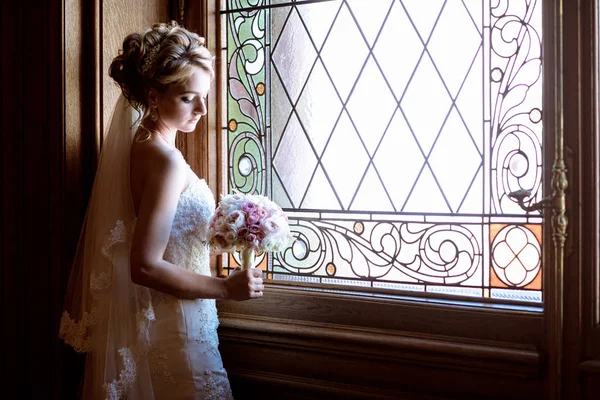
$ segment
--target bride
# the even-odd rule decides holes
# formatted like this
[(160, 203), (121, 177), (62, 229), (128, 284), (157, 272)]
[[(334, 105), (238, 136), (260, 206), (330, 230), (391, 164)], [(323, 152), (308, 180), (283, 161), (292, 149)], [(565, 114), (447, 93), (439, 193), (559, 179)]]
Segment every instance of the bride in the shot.
[(78, 351), (87, 353), (83, 392), (84, 399), (231, 399), (231, 391), (218, 349), (216, 299), (246, 300), (261, 297), (264, 288), (259, 269), (237, 270), (225, 279), (210, 276), (209, 260), (210, 248), (206, 241), (209, 222), (215, 208), (214, 197), (204, 180), (197, 177), (175, 146), (176, 131), (191, 132), (206, 111), (205, 101), (213, 76), (213, 57), (206, 48), (202, 38), (172, 23), (156, 25), (142, 34), (131, 34), (125, 38), (122, 50), (110, 65), (110, 75), (121, 88), (122, 95), (117, 102), (103, 148), (71, 276), (60, 328), (60, 337)]

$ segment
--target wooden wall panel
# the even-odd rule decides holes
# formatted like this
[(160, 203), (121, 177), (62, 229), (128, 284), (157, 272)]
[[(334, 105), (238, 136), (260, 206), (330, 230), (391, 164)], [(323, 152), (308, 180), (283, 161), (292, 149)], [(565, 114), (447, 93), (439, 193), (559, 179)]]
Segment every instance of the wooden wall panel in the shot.
[(102, 77), (103, 98), (102, 103), (104, 132), (107, 129), (115, 102), (120, 93), (119, 89), (108, 75), (108, 69), (113, 58), (117, 55), (123, 40), (128, 34), (135, 32), (142, 32), (153, 24), (159, 22), (169, 22), (169, 0), (102, 0), (102, 23), (101, 27), (102, 43)]
[[(598, 325), (598, 303), (600, 263), (599, 259), (600, 227), (599, 223), (600, 211), (598, 182), (600, 178), (599, 85), (598, 58), (599, 48), (598, 15), (599, 2), (595, 0), (576, 0), (563, 3), (564, 27), (564, 63), (563, 72), (565, 107), (563, 115), (566, 151), (569, 171), (569, 193), (568, 214), (570, 227), (568, 241), (569, 245), (564, 273), (565, 284), (564, 289), (564, 342), (561, 350), (563, 357), (563, 397), (569, 399), (600, 399), (600, 329)], [(549, 349), (555, 352), (559, 349)]]
[[(185, 156), (188, 163), (197, 175), (205, 180), (217, 198), (219, 198), (219, 192), (217, 184), (216, 165), (217, 156), (216, 137), (221, 132), (217, 129), (218, 123), (216, 101), (218, 83), (220, 78), (217, 74), (212, 83), (207, 102), (207, 114), (201, 119), (194, 132), (186, 133), (179, 132), (177, 139), (177, 146)], [(207, 47), (213, 55), (217, 54), (216, 34), (214, 30), (214, 24), (209, 24), (207, 20), (214, 10), (208, 1), (172, 1), (173, 15), (177, 15), (177, 21), (188, 29), (205, 38)], [(185, 4), (183, 11), (183, 19), (181, 19), (181, 10), (178, 5)], [(219, 63), (217, 58), (215, 64)], [(213, 261), (213, 271), (215, 266)]]
[[(499, 347), (490, 347), (487, 355), (474, 356), (478, 350), (473, 345), (446, 349), (454, 354), (444, 353), (442, 346), (452, 347), (452, 342), (434, 341), (401, 348), (386, 342), (386, 337), (378, 338), (378, 345), (368, 342), (368, 333), (364, 332), (366, 341), (350, 340), (341, 335), (337, 338), (320, 336), (319, 327), (305, 327), (289, 324), (279, 329), (285, 332), (259, 334), (248, 329), (235, 329), (228, 319), (224, 319), (220, 333), (221, 351), (236, 391), (236, 400), (254, 399), (255, 392), (259, 391), (262, 399), (287, 398), (282, 391), (295, 394), (297, 389), (303, 389), (306, 398), (323, 399), (359, 399), (377, 398), (396, 399), (428, 397), (442, 399), (489, 399), (500, 398), (523, 399), (543, 399), (543, 380), (534, 354), (516, 357), (507, 349), (504, 355)], [(401, 338), (389, 335), (387, 339), (391, 342)], [(500, 360), (501, 357), (514, 358), (514, 360)], [(306, 335), (306, 330), (312, 330), (313, 334)]]
[[(61, 296), (56, 307), (59, 318), (62, 307), (62, 298), (65, 292), (71, 268), (71, 263), (74, 256), (87, 205), (87, 200), (91, 191), (97, 157), (96, 140), (94, 136), (94, 92), (93, 35), (84, 33), (93, 23), (94, 2), (83, 0), (64, 0), (63, 67), (64, 137), (54, 143), (63, 155), (63, 164), (57, 174), (63, 178), (60, 191), (61, 211), (62, 216), (59, 236), (62, 241), (62, 256), (60, 276), (61, 288)], [(72, 351), (59, 340), (58, 344), (62, 351), (61, 358), (56, 366), (57, 373), (62, 375), (62, 379), (56, 379), (61, 385), (60, 395), (66, 399), (74, 399), (77, 395), (85, 361), (85, 357)]]

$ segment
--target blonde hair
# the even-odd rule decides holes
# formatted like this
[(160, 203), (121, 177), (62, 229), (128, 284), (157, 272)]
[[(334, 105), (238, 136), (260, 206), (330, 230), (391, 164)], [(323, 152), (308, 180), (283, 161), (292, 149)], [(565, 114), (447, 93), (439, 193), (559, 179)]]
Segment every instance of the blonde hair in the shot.
[(169, 24), (162, 23), (154, 25), (142, 34), (134, 33), (129, 35), (125, 38), (119, 55), (113, 59), (109, 69), (109, 74), (121, 88), (123, 95), (135, 109), (145, 114), (148, 108), (147, 100), (148, 90), (154, 89), (162, 93), (175, 84), (183, 84), (189, 79), (191, 67), (195, 66), (207, 71), (212, 78), (214, 74), (213, 64), (214, 57), (205, 46), (204, 38), (179, 26), (173, 21)]

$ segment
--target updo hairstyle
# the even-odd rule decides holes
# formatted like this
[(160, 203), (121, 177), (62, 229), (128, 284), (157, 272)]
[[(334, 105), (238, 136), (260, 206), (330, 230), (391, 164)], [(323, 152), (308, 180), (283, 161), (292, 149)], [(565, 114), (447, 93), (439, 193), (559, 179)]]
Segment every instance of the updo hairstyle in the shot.
[(127, 99), (134, 108), (143, 113), (148, 110), (147, 97), (148, 89), (154, 89), (161, 93), (167, 90), (172, 84), (184, 84), (189, 77), (191, 66), (197, 66), (208, 72), (212, 78), (214, 74), (213, 64), (214, 58), (204, 45), (205, 39), (179, 26), (174, 20), (169, 24), (162, 23), (156, 24), (142, 34), (134, 33), (126, 37), (119, 55), (113, 59), (109, 69), (109, 74), (121, 88), (123, 96)]

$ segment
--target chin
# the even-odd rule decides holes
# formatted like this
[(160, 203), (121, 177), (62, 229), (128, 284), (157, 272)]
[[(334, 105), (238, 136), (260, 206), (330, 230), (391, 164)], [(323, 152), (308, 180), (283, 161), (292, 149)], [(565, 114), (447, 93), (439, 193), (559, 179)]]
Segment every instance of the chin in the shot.
[(191, 123), (179, 129), (181, 132), (188, 133), (193, 132), (196, 128), (198, 122), (194, 122), (196, 123)]

